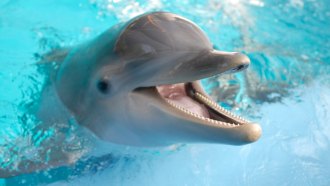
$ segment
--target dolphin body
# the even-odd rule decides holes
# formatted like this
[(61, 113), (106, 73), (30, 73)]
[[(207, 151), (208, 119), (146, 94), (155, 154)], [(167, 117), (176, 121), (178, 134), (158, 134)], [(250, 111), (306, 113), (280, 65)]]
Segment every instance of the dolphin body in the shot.
[(154, 12), (137, 17), (125, 24), (116, 25), (92, 41), (76, 48), (71, 51), (60, 66), (56, 76), (55, 83), (56, 89), (61, 100), (74, 115), (79, 124), (91, 130), (101, 139), (115, 143), (134, 146), (160, 146), (180, 143), (201, 142), (240, 145), (255, 141), (261, 136), (261, 128), (257, 125), (249, 122), (224, 110), (214, 102), (210, 98), (203, 90), (197, 80), (224, 73), (236, 72), (247, 68), (250, 62), (247, 56), (239, 53), (230, 53), (214, 50), (211, 43), (199, 27), (186, 19), (172, 13), (160, 12)]
[[(56, 61), (56, 65), (50, 74), (51, 90), (56, 94), (64, 108), (74, 117), (78, 124), (88, 129), (101, 139), (107, 141), (118, 144), (147, 147), (164, 146), (180, 143), (214, 143), (236, 145), (242, 145), (256, 141), (261, 136), (261, 129), (259, 125), (248, 121), (225, 110), (210, 98), (201, 86), (198, 80), (225, 73), (237, 72), (246, 69), (249, 65), (250, 61), (248, 57), (240, 53), (226, 52), (215, 50), (209, 40), (200, 28), (189, 20), (174, 14), (165, 12), (154, 12), (139, 16), (124, 24), (122, 23), (114, 26), (93, 40), (66, 51), (64, 50), (44, 58), (50, 62)], [(39, 165), (23, 166), (25, 170), (6, 173), (0, 169), (0, 177), (10, 176), (47, 167), (46, 164)], [(66, 159), (58, 161), (67, 155), (56, 155), (56, 161), (50, 161), (53, 167), (71, 163), (73, 161)], [(44, 113), (46, 109), (41, 109), (40, 113)]]

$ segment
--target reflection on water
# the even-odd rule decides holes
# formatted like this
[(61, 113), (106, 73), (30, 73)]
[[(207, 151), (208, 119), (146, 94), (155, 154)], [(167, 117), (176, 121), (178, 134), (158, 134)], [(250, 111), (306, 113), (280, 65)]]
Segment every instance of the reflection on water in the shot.
[(104, 30), (120, 21), (124, 21), (147, 11), (158, 10), (170, 11), (191, 19), (204, 29), (216, 47), (222, 50), (233, 51), (243, 51), (250, 56), (252, 63), (249, 69), (243, 73), (215, 77), (202, 81), (205, 88), (224, 106), (246, 115), (261, 124), (264, 132), (261, 140), (254, 144), (241, 147), (218, 145), (184, 145), (167, 149), (139, 149), (109, 146), (106, 155), (98, 157), (85, 157), (73, 167), (66, 167), (7, 180), (8, 185), (47, 183), (58, 185), (66, 185), (69, 180), (71, 185), (107, 185), (111, 183), (118, 185), (277, 185), (329, 185), (330, 181), (327, 174), (330, 164), (329, 151), (330, 135), (330, 96), (328, 71), (330, 62), (330, 5), (327, 1), (299, 0), (282, 1), (242, 0), (197, 0), (191, 1), (185, 0), (177, 2), (154, 0), (146, 2), (134, 0), (77, 0), (73, 1), (57, 0), (42, 1), (34, 0), (28, 1), (0, 1), (0, 84), (6, 91), (0, 91), (0, 136), (0, 163), (2, 167), (13, 166), (23, 159), (29, 158), (35, 160), (44, 161), (46, 157), (39, 154), (39, 144), (51, 138), (65, 134), (68, 138), (62, 149), (78, 144), (78, 149), (91, 148), (88, 137), (81, 135), (75, 124), (59, 125), (40, 132), (39, 127), (43, 125), (30, 112), (38, 100), (45, 78), (34, 64), (45, 51), (64, 46), (71, 46), (94, 37)]

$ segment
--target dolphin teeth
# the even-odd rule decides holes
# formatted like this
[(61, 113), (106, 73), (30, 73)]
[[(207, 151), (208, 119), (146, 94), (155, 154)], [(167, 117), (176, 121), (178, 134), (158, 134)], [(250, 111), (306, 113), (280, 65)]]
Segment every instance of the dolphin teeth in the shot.
[[(189, 115), (195, 117), (193, 118), (201, 119), (199, 120), (210, 122), (210, 123), (220, 125), (234, 127), (239, 126), (239, 124), (234, 124), (234, 123), (232, 124), (216, 120), (209, 118), (204, 117), (188, 110), (182, 107), (177, 105), (169, 100), (166, 99), (166, 102), (170, 104), (173, 107)], [(214, 102), (210, 102), (211, 105)]]
[[(203, 121), (205, 121), (209, 122), (213, 124), (223, 125), (225, 126), (236, 127), (240, 125), (239, 123), (228, 123), (216, 120), (209, 118), (204, 117), (188, 110), (182, 107), (177, 105), (169, 100), (166, 99), (166, 102), (170, 104), (173, 107), (187, 114)], [(207, 103), (207, 105), (214, 109), (223, 114), (225, 113), (230, 116), (241, 122), (244, 121), (244, 123), (245, 123), (249, 122), (240, 117), (233, 114), (207, 98), (199, 93), (197, 91), (196, 94), (197, 95), (199, 96), (197, 97), (201, 99), (204, 100), (202, 101)]]
[(209, 123), (221, 125), (233, 127), (239, 126), (246, 123), (250, 123), (251, 122), (247, 120), (242, 118), (243, 117), (238, 116), (231, 112), (225, 109), (212, 100), (200, 93), (196, 91), (194, 91), (193, 95), (195, 99), (203, 103), (212, 109), (231, 119), (235, 120), (235, 123), (229, 123), (217, 120), (211, 118), (205, 117), (189, 110), (181, 106), (176, 104), (170, 100), (168, 99), (163, 99), (168, 103), (175, 108), (193, 117), (203, 121), (209, 122)]
[(202, 94), (196, 91), (194, 95), (195, 95), (196, 98), (204, 103), (205, 103), (210, 107), (215, 110), (225, 115), (238, 121), (238, 123), (234, 123), (230, 125), (234, 125), (236, 126), (241, 124), (239, 123), (249, 123), (251, 122), (247, 120), (242, 118), (242, 117), (236, 115), (220, 106), (216, 103), (208, 98)]

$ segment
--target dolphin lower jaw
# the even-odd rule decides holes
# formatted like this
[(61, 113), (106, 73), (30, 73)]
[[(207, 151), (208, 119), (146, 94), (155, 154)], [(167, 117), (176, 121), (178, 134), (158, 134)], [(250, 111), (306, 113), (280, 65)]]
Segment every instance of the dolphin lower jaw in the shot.
[[(215, 125), (223, 127), (237, 127), (237, 126), (250, 123), (250, 122), (228, 111), (220, 106), (216, 103), (205, 93), (197, 82), (191, 82), (193, 83), (188, 83), (173, 85), (171, 86), (180, 86), (185, 90), (185, 95), (180, 95), (183, 97), (189, 97), (190, 102), (194, 102), (196, 104), (191, 106), (191, 104), (187, 106), (184, 104), (189, 104), (189, 101), (183, 104), (176, 100), (178, 98), (174, 98), (164, 97), (161, 92), (161, 97), (178, 112), (182, 112), (199, 121), (203, 123)], [(172, 94), (177, 97), (179, 93), (174, 91)], [(199, 110), (193, 109), (197, 107), (203, 108)], [(156, 88), (158, 89), (158, 85)]]
[[(139, 88), (132, 92), (138, 92), (143, 94), (143, 89), (148, 89), (148, 94), (154, 94), (152, 99), (157, 99), (157, 104), (154, 100), (153, 106), (158, 108), (162, 112), (167, 115), (167, 117), (172, 123), (173, 121), (177, 124), (171, 126), (177, 129), (187, 133), (191, 132), (192, 133), (184, 136), (189, 136), (186, 141), (183, 138), (181, 142), (200, 142), (205, 141), (215, 143), (219, 143), (237, 145), (247, 144), (258, 140), (261, 135), (261, 130), (260, 126), (230, 112), (220, 106), (210, 98), (200, 85), (199, 81), (192, 82), (183, 83), (171, 85), (174, 86), (181, 86), (173, 88), (176, 89), (169, 94), (161, 91), (165, 91), (159, 89), (165, 85), (143, 88)], [(192, 108), (187, 108), (184, 104), (189, 104), (193, 106), (191, 102), (198, 104), (200, 109)], [(184, 97), (183, 100), (188, 99), (190, 100), (182, 103), (178, 102), (175, 96)], [(174, 95), (174, 100), (168, 97), (168, 96)], [(162, 121), (165, 125), (166, 125), (166, 121)], [(184, 92), (177, 92), (184, 90)]]

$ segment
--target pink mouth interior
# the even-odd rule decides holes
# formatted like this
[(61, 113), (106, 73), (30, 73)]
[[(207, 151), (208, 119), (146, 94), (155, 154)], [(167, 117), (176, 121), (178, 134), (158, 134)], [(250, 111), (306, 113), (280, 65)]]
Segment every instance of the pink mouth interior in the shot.
[(157, 86), (157, 89), (161, 96), (175, 104), (192, 112), (201, 116), (208, 118), (210, 118), (209, 112), (205, 106), (199, 103), (187, 95), (185, 88), (185, 84), (184, 83), (181, 83), (177, 84), (165, 85)]

